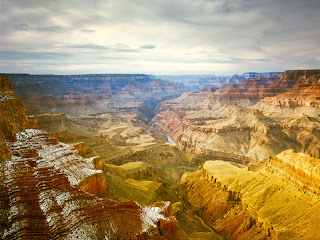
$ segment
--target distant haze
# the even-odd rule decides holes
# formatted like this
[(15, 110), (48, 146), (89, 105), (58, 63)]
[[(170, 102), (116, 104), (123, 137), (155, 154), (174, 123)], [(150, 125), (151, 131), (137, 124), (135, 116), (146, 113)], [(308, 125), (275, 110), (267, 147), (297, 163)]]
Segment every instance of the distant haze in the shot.
[(320, 32), (319, 28), (320, 16), (320, 0), (314, 0), (202, 0), (93, 0), (89, 1), (73, 0), (53, 0), (49, 1), (37, 0), (0, 0), (0, 72), (73, 74), (88, 73), (141, 73), (162, 75), (171, 74), (207, 74), (228, 75), (250, 71), (262, 72), (319, 68), (320, 64)]

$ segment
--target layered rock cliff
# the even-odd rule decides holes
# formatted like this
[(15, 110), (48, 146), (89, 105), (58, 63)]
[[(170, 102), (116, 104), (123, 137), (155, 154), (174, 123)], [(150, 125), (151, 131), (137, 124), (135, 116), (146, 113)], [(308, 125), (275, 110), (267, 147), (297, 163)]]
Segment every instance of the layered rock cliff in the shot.
[(15, 135), (13, 134), (15, 131), (19, 131), (27, 127), (32, 127), (33, 123), (28, 120), (24, 112), (24, 108), (22, 104), (21, 99), (16, 97), (16, 95), (13, 89), (9, 83), (7, 77), (0, 75), (0, 117), (1, 115), (0, 122), (0, 139), (14, 139)]
[(320, 97), (319, 86), (320, 70), (298, 70), (296, 71), (286, 71), (280, 80), (270, 85), (267, 91), (271, 91), (278, 94), (270, 96), (265, 95), (266, 97), (254, 107), (264, 112), (265, 115), (277, 117), (284, 117), (289, 116), (295, 114), (303, 114), (316, 117), (319, 115), (320, 107), (319, 101)]
[[(158, 117), (164, 117), (156, 120), (156, 126), (168, 132), (179, 148), (196, 153), (203, 153), (209, 155), (214, 155), (223, 153), (231, 155), (235, 160), (237, 156), (243, 156), (255, 160), (261, 161), (269, 155), (275, 155), (287, 149), (293, 149), (307, 153), (315, 157), (319, 157), (320, 144), (320, 131), (318, 119), (301, 115), (294, 116), (280, 120), (264, 116), (262, 112), (254, 109), (242, 109), (232, 105), (228, 105), (215, 114), (210, 115), (206, 115), (200, 112), (192, 114), (187, 113), (187, 117), (182, 117), (174, 111), (163, 111)], [(232, 114), (231, 116), (226, 118), (227, 114)], [(219, 116), (223, 118), (214, 119)]]

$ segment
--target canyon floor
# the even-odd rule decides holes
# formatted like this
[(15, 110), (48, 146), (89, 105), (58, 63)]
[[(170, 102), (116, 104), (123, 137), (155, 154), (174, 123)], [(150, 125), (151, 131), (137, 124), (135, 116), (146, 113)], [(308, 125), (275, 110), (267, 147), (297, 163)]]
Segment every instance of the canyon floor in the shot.
[(227, 78), (208, 78), (208, 82), (200, 86), (198, 81), (192, 86), (192, 78), (185, 87), (178, 78), (172, 82), (147, 75), (27, 75), (9, 74), (1, 76), (0, 93), (1, 158), (0, 237), (5, 239), (220, 239), (244, 240), (249, 239), (320, 239), (317, 226), (320, 219), (317, 213), (320, 205), (320, 70), (298, 70), (281, 73), (248, 73)]

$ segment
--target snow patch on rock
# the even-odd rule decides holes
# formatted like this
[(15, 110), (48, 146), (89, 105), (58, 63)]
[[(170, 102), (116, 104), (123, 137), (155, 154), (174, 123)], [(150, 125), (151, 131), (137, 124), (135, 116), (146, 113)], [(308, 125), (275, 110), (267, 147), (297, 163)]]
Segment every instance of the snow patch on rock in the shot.
[(153, 227), (157, 227), (156, 223), (161, 219), (165, 220), (165, 218), (163, 214), (162, 213), (170, 204), (170, 202), (166, 202), (164, 206), (160, 207), (156, 207), (156, 206), (151, 207), (145, 206), (147, 207), (141, 207), (142, 209), (140, 216), (140, 217), (142, 221), (142, 232), (144, 232), (148, 231), (149, 228)]

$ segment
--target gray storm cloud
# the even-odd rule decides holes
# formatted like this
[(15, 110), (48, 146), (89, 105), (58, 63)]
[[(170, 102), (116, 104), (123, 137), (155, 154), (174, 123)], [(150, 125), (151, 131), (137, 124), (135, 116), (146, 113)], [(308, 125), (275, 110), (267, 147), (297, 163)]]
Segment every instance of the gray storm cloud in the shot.
[(267, 1), (233, 0), (130, 0), (89, 1), (73, 0), (67, 1), (57, 0), (53, 1), (31, 0), (0, 0), (0, 7), (3, 13), (0, 17), (0, 64), (1, 72), (66, 73), (138, 72), (160, 74), (229, 73), (251, 71), (278, 71), (301, 68), (319, 68), (320, 58), (319, 44), (320, 40), (320, 31), (318, 30), (320, 2), (315, 0), (306, 1), (294, 0), (271, 0)]

